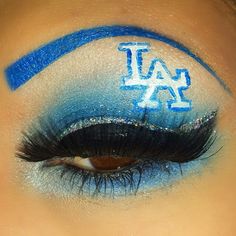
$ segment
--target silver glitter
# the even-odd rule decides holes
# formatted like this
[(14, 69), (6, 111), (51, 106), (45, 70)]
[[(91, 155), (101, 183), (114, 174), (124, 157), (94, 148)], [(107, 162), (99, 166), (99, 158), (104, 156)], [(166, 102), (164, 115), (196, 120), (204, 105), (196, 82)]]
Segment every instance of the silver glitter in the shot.
[(210, 113), (207, 113), (203, 116), (191, 122), (184, 124), (178, 128), (175, 129), (165, 128), (151, 124), (150, 124), (135, 120), (128, 120), (123, 118), (103, 117), (94, 117), (80, 120), (77, 122), (72, 124), (63, 132), (59, 135), (59, 138), (62, 138), (71, 133), (81, 129), (100, 124), (128, 124), (133, 125), (137, 127), (145, 127), (149, 129), (154, 131), (157, 130), (162, 130), (166, 132), (175, 132), (179, 130), (186, 132), (193, 129), (198, 129), (207, 122), (215, 117), (217, 112), (215, 111)]

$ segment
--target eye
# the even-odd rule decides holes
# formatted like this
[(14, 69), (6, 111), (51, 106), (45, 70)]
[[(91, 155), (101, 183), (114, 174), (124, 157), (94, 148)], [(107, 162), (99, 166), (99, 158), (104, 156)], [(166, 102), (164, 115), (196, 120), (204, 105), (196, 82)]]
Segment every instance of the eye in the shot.
[(40, 175), (40, 182), (44, 187), (53, 182), (54, 187), (61, 189), (65, 184), (69, 189), (69, 193), (90, 195), (95, 196), (102, 196), (117, 197), (144, 191), (147, 187), (151, 189), (160, 185), (164, 185), (176, 179), (180, 178), (183, 172), (188, 173), (192, 166), (203, 164), (205, 161), (196, 160), (207, 152), (213, 144), (216, 136), (215, 130), (216, 113), (213, 112), (191, 123), (183, 123), (177, 128), (171, 130), (153, 126), (149, 126), (144, 123), (124, 120), (120, 118), (106, 118), (102, 117), (86, 119), (81, 122), (71, 124), (63, 133), (57, 134), (55, 127), (48, 123), (40, 122), (40, 128), (36, 131), (25, 134), (23, 144), (20, 148), (18, 154), (19, 157), (28, 161), (37, 163), (31, 171), (35, 174), (36, 168)]
[[(120, 28), (100, 28), (95, 36), (100, 40), (87, 44), (81, 36), (85, 31), (80, 32), (67, 36), (62, 40), (57, 40), (33, 52), (7, 69), (8, 78), (14, 90), (20, 86), (32, 77), (32, 80), (17, 91), (29, 102), (33, 91), (37, 101), (34, 106), (34, 117), (31, 124), (26, 127), (17, 151), (17, 156), (24, 161), (24, 168), (25, 180), (37, 188), (41, 192), (58, 196), (90, 196), (115, 198), (152, 191), (161, 187), (167, 187), (192, 174), (197, 173), (207, 165), (209, 159), (220, 150), (221, 145), (217, 137), (217, 121), (222, 101), (227, 97), (222, 87), (223, 83), (210, 67), (181, 44), (151, 32), (136, 28), (130, 27)], [(23, 75), (25, 60), (32, 62), (34, 57), (38, 58), (29, 73)], [(57, 49), (58, 44), (68, 42), (73, 42), (73, 53), (70, 45), (60, 45), (60, 51), (45, 58), (40, 57)], [(18, 76), (23, 80), (17, 84), (12, 82)], [(113, 34), (110, 29), (115, 30), (115, 36), (107, 37)], [(126, 34), (117, 33), (122, 28)], [(45, 67), (56, 59), (52, 65)], [(64, 56), (58, 60), (59, 54)], [(11, 75), (15, 70), (17, 75)], [(107, 33), (102, 32), (107, 29)]]

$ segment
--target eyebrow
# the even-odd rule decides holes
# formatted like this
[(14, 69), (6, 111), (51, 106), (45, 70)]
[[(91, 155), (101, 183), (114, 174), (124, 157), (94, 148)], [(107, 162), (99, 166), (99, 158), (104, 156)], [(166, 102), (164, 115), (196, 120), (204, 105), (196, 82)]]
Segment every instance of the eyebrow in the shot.
[(126, 36), (135, 36), (147, 38), (152, 39), (163, 42), (183, 52), (192, 58), (207, 70), (220, 84), (225, 90), (231, 94), (231, 90), (230, 89), (211, 67), (189, 49), (182, 44), (176, 41), (165, 36), (149, 30), (142, 28), (134, 26), (112, 25), (110, 26), (102, 26), (88, 29), (84, 29), (64, 36), (48, 43), (22, 57), (5, 69), (5, 76), (8, 84), (11, 90), (13, 91), (17, 89), (28, 81), (34, 76), (40, 72), (54, 62), (63, 56), (82, 46), (92, 42), (96, 40), (113, 37)]

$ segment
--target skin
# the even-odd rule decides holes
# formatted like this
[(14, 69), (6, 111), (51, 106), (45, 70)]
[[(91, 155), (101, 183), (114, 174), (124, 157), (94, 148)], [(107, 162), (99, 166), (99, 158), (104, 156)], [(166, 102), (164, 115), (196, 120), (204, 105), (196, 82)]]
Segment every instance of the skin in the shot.
[[(0, 207), (1, 211), (0, 222), (0, 235), (60, 235), (176, 235), (202, 235), (223, 235), (232, 236), (236, 234), (235, 220), (236, 216), (236, 186), (235, 182), (236, 176), (235, 166), (236, 162), (235, 154), (236, 148), (236, 126), (234, 120), (236, 113), (236, 102), (234, 98), (236, 91), (235, 68), (236, 54), (236, 20), (232, 6), (222, 1), (202, 0), (184, 0), (175, 2), (166, 0), (148, 1), (91, 1), (43, 1), (6, 1), (0, 0), (0, 11), (1, 32), (0, 41), (0, 123), (1, 137), (0, 148), (1, 152), (0, 159)], [(158, 191), (147, 197), (133, 198), (116, 202), (110, 202), (70, 200), (66, 201), (53, 198), (46, 198), (25, 186), (17, 177), (18, 172), (14, 155), (19, 137), (15, 134), (23, 128), (23, 121), (27, 123), (28, 112), (20, 93), (12, 93), (6, 84), (3, 73), (5, 68), (15, 60), (44, 43), (79, 29), (92, 27), (96, 25), (108, 25), (110, 24), (121, 24), (136, 25), (152, 29), (175, 39), (190, 48), (211, 65), (224, 80), (231, 89), (233, 95), (224, 106), (224, 111), (219, 122), (220, 129), (226, 138), (225, 145), (210, 169), (203, 171), (201, 175), (186, 178), (172, 188), (165, 191)], [(32, 94), (30, 106), (35, 106), (37, 98)]]

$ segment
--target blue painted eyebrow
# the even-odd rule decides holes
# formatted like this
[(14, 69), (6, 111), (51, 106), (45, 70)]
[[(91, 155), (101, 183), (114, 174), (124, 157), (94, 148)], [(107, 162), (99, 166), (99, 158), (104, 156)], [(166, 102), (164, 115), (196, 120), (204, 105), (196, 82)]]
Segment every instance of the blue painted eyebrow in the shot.
[(6, 79), (11, 90), (15, 90), (30, 80), (33, 76), (37, 74), (59, 58), (65, 55), (82, 46), (92, 42), (96, 40), (113, 37), (124, 36), (137, 36), (157, 40), (165, 43), (185, 53), (196, 61), (206, 69), (212, 76), (216, 78), (219, 83), (224, 87), (224, 89), (231, 93), (230, 89), (225, 83), (208, 64), (203, 61), (203, 60), (182, 44), (176, 41), (166, 37), (160, 34), (139, 27), (131, 26), (114, 25), (112, 26), (104, 26), (93, 28), (81, 30), (52, 41), (45, 45), (39, 48), (24, 56), (6, 68), (5, 73)]

